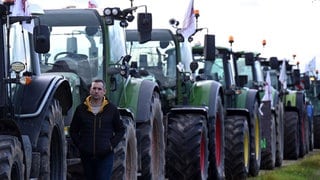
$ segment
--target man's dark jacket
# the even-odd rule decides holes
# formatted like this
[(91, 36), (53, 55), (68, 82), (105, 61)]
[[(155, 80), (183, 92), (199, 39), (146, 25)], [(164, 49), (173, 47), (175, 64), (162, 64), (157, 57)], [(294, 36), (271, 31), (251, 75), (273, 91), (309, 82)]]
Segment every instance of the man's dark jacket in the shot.
[(86, 98), (85, 102), (79, 105), (76, 110), (73, 117), (70, 127), (70, 134), (72, 139), (74, 143), (78, 148), (80, 152), (81, 156), (92, 157), (102, 157), (113, 151), (113, 148), (115, 148), (122, 138), (125, 132), (125, 128), (122, 121), (118, 110), (116, 106), (104, 99), (102, 106), (99, 112), (95, 115), (92, 111), (90, 103), (90, 96)]

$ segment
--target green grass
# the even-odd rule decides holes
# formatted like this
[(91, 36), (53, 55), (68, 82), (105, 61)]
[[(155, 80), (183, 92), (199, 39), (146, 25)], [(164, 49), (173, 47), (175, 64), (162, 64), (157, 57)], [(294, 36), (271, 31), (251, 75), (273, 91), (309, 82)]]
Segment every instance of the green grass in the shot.
[(297, 163), (290, 165), (277, 168), (273, 170), (267, 171), (261, 175), (257, 177), (248, 178), (248, 179), (255, 180), (308, 180), (313, 180), (320, 179), (320, 153), (317, 149), (317, 152), (311, 155), (307, 155), (305, 158), (301, 159)]

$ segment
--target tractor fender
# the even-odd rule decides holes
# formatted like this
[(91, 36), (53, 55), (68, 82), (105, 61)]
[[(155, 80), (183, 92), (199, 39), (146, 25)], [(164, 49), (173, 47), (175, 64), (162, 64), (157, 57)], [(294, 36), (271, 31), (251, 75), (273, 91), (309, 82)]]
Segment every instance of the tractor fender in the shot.
[(46, 76), (37, 76), (32, 79), (32, 84), (25, 86), (18, 90), (20, 98), (16, 99), (17, 102), (15, 102), (16, 106), (19, 106), (20, 111), (16, 111), (16, 121), (19, 127), (21, 134), (29, 136), (32, 146), (35, 147), (37, 143), (37, 138), (39, 135), (41, 126), (41, 122), (44, 118), (53, 99), (57, 99), (62, 109), (63, 115), (67, 115), (68, 110), (72, 107), (72, 96), (70, 86), (67, 80), (60, 76), (44, 75)]
[(152, 111), (146, 111), (146, 109), (150, 109), (150, 101), (152, 98), (154, 91), (157, 91), (159, 94), (159, 89), (157, 84), (156, 83), (149, 80), (143, 80), (141, 84), (138, 96), (137, 108), (136, 121), (137, 122), (144, 122), (148, 120), (151, 115), (150, 112)]
[(159, 93), (159, 89), (158, 85), (154, 82), (149, 80), (143, 79), (132, 79), (125, 89), (125, 91), (123, 95), (122, 96), (121, 103), (120, 107), (125, 107), (129, 109), (133, 114), (136, 121), (137, 122), (143, 122), (147, 121), (150, 116), (151, 115), (149, 110), (151, 105), (152, 96), (155, 91)]
[(208, 116), (213, 118), (216, 114), (216, 105), (217, 97), (220, 96), (221, 98), (222, 104), (223, 102), (222, 87), (220, 83), (219, 83), (215, 81), (207, 80), (205, 81), (199, 81), (194, 83), (192, 87), (189, 99), (190, 105), (197, 106), (207, 106), (208, 108)]
[(51, 100), (55, 98), (59, 101), (62, 108), (62, 111), (65, 116), (68, 111), (72, 105), (72, 96), (70, 88), (68, 81), (61, 76), (51, 76), (47, 75), (45, 76), (37, 76), (32, 79), (32, 83), (21, 88), (20, 94), (21, 98), (17, 99), (16, 105), (20, 105), (20, 111), (16, 115), (21, 118), (28, 118), (35, 117), (40, 115)]
[(226, 115), (229, 116), (241, 116), (239, 115), (247, 117), (247, 119), (250, 119), (250, 113), (248, 109), (244, 108), (227, 108), (226, 111)]
[(260, 99), (258, 95), (258, 90), (253, 89), (249, 89), (247, 92), (249, 93), (247, 93), (246, 102), (246, 107), (249, 111), (250, 113), (254, 113), (254, 108), (253, 110), (254, 106), (253, 105), (255, 101), (259, 102), (257, 103), (260, 104)]
[(182, 107), (178, 106), (180, 107), (175, 107), (171, 108), (169, 114), (168, 112), (168, 116), (169, 118), (171, 114), (199, 114), (204, 115), (208, 120), (208, 107), (204, 106), (203, 107), (195, 106), (180, 106)]

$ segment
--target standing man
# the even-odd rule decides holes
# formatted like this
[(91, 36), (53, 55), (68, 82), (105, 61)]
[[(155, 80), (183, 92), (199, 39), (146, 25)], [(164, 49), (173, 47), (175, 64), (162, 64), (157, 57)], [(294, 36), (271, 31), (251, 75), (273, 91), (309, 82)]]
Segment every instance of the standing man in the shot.
[(89, 180), (107, 180), (111, 179), (114, 154), (113, 150), (120, 141), (124, 134), (125, 130), (123, 123), (120, 118), (120, 115), (117, 107), (108, 101), (105, 96), (106, 92), (106, 86), (104, 80), (98, 79), (91, 82), (90, 94), (83, 103), (78, 106), (74, 114), (70, 127), (70, 134), (73, 141), (79, 150), (82, 163), (86, 179)]

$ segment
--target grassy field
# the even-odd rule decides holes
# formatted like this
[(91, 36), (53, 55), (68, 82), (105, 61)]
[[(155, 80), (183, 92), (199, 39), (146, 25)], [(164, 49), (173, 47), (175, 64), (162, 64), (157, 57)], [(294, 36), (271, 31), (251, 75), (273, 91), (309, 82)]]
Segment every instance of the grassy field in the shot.
[(252, 177), (247, 179), (252, 180), (316, 180), (320, 179), (320, 151), (319, 149), (315, 149), (315, 150), (311, 152), (303, 158), (300, 159), (296, 161), (289, 160), (285, 160), (282, 166), (273, 170), (263, 170), (261, 171), (259, 176), (257, 177)]

